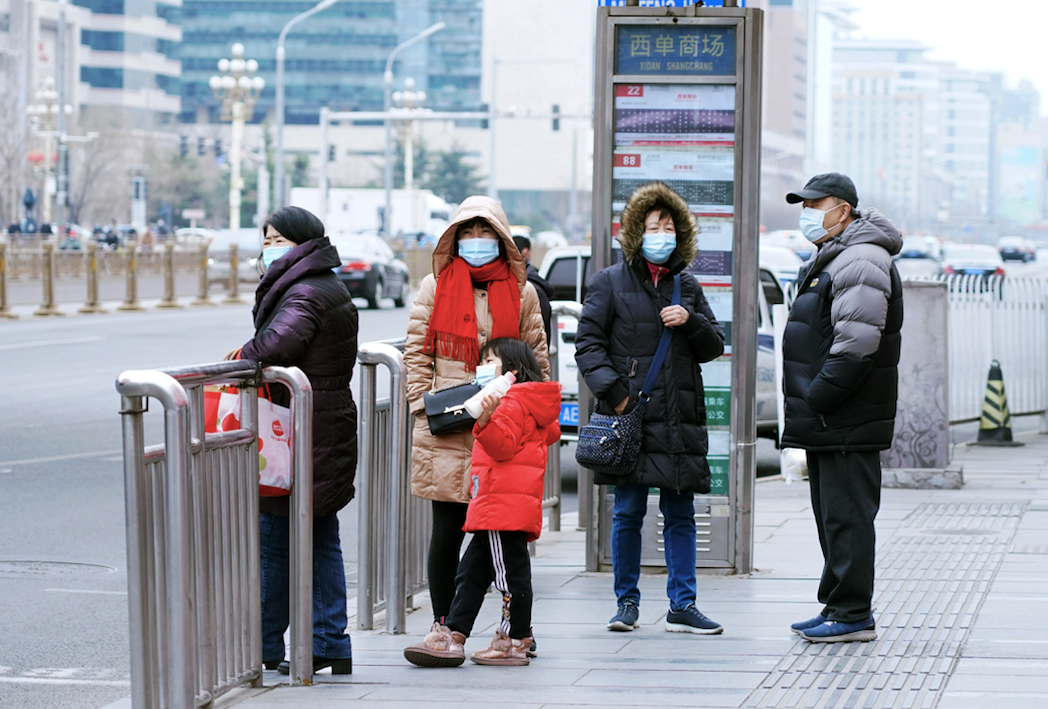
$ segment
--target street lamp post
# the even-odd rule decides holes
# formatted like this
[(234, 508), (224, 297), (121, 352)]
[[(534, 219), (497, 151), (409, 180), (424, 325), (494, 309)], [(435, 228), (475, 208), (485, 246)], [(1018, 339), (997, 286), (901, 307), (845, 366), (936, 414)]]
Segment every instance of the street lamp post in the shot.
[(393, 102), (406, 109), (404, 149), (405, 171), (405, 189), (410, 192), (413, 188), (413, 123), (411, 115), (417, 105), (424, 103), (426, 96), (425, 91), (414, 91), (415, 81), (409, 77), (405, 82), (405, 90), (394, 92), (391, 97)]
[[(55, 78), (47, 76), (41, 88), (34, 92), (34, 103), (26, 106), (26, 112), (34, 121), (34, 133), (44, 139), (44, 167), (45, 183), (42, 197), (40, 223), (49, 223), (53, 219), (50, 185), (47, 184), (52, 176), (52, 148), (51, 139), (54, 138), (57, 145), (61, 145), (65, 114), (72, 113), (72, 106), (66, 105), (60, 110), (59, 93), (55, 88)], [(62, 154), (60, 150), (57, 171), (61, 173), (62, 161)], [(56, 117), (60, 117), (57, 121), (59, 128), (55, 131)], [(56, 188), (59, 183), (56, 178)]]
[(394, 59), (400, 52), (442, 30), (446, 27), (446, 23), (438, 22), (406, 41), (396, 46), (388, 56), (384, 73), (384, 112), (386, 116), (384, 121), (385, 127), (385, 169), (384, 173), (385, 207), (383, 217), (383, 235), (388, 239), (391, 235), (391, 197), (393, 178), (392, 124), (388, 115), (391, 107), (393, 75), (392, 69)]
[(285, 120), (285, 42), (287, 34), (294, 25), (334, 5), (340, 0), (323, 0), (314, 7), (292, 18), (283, 28), (279, 34), (276, 53), (276, 153), (275, 176), (275, 208), (285, 207), (287, 196), (284, 190), (284, 162), (283, 131)]
[(240, 228), (240, 210), (243, 185), (240, 172), (241, 148), (246, 117), (253, 107), (265, 84), (262, 78), (254, 75), (258, 68), (257, 60), (243, 60), (244, 45), (237, 43), (232, 46), (232, 59), (220, 59), (217, 66), (222, 75), (212, 76), (208, 81), (216, 99), (222, 101), (222, 120), (231, 120), (232, 126), (230, 153), (230, 190), (229, 197), (231, 230)]

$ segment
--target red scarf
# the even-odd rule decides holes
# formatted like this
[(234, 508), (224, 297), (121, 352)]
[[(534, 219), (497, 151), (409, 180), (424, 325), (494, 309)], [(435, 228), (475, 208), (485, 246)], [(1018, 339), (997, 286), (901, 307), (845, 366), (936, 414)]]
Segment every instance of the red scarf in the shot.
[(503, 258), (481, 267), (472, 267), (460, 257), (455, 257), (440, 274), (437, 283), (433, 312), (431, 316), (423, 351), (464, 362), (468, 371), (474, 371), (479, 361), (479, 347), (473, 289), (473, 283), (487, 283), (488, 300), (493, 322), (489, 339), (503, 337), (520, 338), (521, 296), (518, 281), (512, 274), (508, 262)]

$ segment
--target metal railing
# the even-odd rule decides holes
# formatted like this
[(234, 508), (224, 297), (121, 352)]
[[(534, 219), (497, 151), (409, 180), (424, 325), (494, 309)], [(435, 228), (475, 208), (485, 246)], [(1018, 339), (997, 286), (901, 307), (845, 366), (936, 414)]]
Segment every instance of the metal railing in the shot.
[[(357, 625), (362, 630), (374, 630), (375, 614), (385, 610), (385, 632), (397, 634), (406, 632), (406, 614), (414, 595), (428, 586), (427, 555), (431, 531), (431, 506), (430, 501), (414, 497), (410, 492), (411, 453), (414, 418), (409, 411), (406, 392), (407, 370), (403, 358), (405, 339), (363, 343), (358, 352), (361, 374), (358, 441), (360, 453), (356, 497), (360, 504), (358, 520), (358, 570)], [(558, 444), (553, 444), (548, 462), (542, 508), (550, 509), (549, 530), (559, 532), (562, 495)], [(389, 370), (389, 397), (379, 400), (377, 393), (377, 369), (380, 364)], [(554, 309), (555, 315), (581, 315), (581, 304), (564, 302)], [(551, 357), (551, 371), (557, 376), (555, 347)], [(550, 331), (557, 332), (555, 316)]]
[[(408, 408), (406, 391), (407, 371), (403, 358), (405, 339), (365, 343), (359, 347), (358, 360), (361, 365), (361, 389), (358, 439), (360, 450), (357, 498), (361, 506), (358, 515), (358, 585), (357, 608), (358, 628), (367, 630), (374, 629), (374, 615), (385, 609), (385, 630), (393, 634), (406, 633), (406, 613), (410, 598), (428, 584), (426, 557), (431, 529), (431, 506), (429, 501), (414, 497), (409, 490), (412, 429), (413, 420)], [(377, 400), (377, 365), (388, 368), (390, 398)]]
[[(245, 360), (159, 370), (131, 370), (120, 373), (115, 386), (121, 397), (124, 455), (132, 704), (133, 709), (187, 709), (212, 706), (216, 698), (241, 685), (261, 686), (262, 672), (258, 478), (259, 474), (257, 396), (241, 396), (240, 430), (213, 434), (204, 432), (204, 385), (233, 384), (253, 394), (262, 381), (283, 384), (291, 393), (293, 488), (290, 502), (291, 682), (309, 684), (312, 678), (312, 390), (306, 376), (297, 368), (267, 367)], [(144, 439), (144, 418), (149, 397), (163, 404), (165, 443), (146, 447)]]
[[(560, 532), (562, 507), (562, 490), (560, 448), (561, 442), (550, 445), (545, 478), (542, 507), (549, 510), (548, 529), (552, 532)], [(559, 333), (559, 316), (569, 316), (577, 320), (581, 317), (582, 304), (572, 301), (553, 301), (551, 305), (551, 321), (550, 325), (551, 337), (549, 353), (551, 375), (552, 379), (557, 380), (560, 372)]]
[(1048, 280), (1040, 278), (986, 277), (971, 275), (956, 275), (932, 278), (947, 284), (949, 303), (949, 338), (950, 424), (979, 421), (986, 390), (986, 382), (990, 364), (995, 359), (1000, 362), (1004, 376), (1008, 404), (1012, 415), (1044, 415), (1048, 406)]
[(0, 268), (0, 299), (8, 305), (41, 304), (40, 315), (55, 314), (55, 304), (85, 302), (83, 313), (106, 312), (99, 305), (100, 301), (124, 300), (123, 310), (141, 310), (139, 299), (163, 298), (162, 307), (174, 307), (176, 295), (196, 295), (195, 305), (209, 305), (208, 294), (214, 284), (220, 281), (231, 296), (232, 302), (240, 302), (236, 296), (240, 274), (216, 277), (209, 273), (209, 258), (221, 256), (209, 252), (206, 246), (176, 244), (171, 240), (147, 247), (132, 241), (114, 251), (89, 240), (80, 249), (64, 249), (52, 240), (31, 240), (13, 239), (7, 243), (0, 234), (0, 246), (5, 251)]

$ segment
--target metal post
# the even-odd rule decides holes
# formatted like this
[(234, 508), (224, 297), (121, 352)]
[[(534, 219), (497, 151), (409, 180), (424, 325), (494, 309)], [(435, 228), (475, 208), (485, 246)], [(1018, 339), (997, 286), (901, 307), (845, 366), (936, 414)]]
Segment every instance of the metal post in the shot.
[(274, 210), (279, 209), (286, 204), (286, 195), (284, 189), (284, 142), (283, 133), (285, 118), (285, 49), (283, 41), (289, 28), (287, 25), (280, 36), (276, 53), (276, 100), (275, 104), (276, 118), (275, 190)]
[(136, 256), (137, 248), (137, 243), (133, 241), (129, 241), (126, 247), (127, 251), (126, 262), (126, 292), (125, 301), (119, 305), (117, 309), (121, 311), (140, 311), (144, 309), (139, 303), (137, 295), (137, 260)]
[(141, 564), (145, 550), (151, 547), (152, 536), (146, 523), (145, 498), (139, 491), (144, 471), (144, 436), (143, 413), (147, 410), (143, 396), (124, 396), (120, 410), (123, 432), (128, 599), (131, 678), (131, 704), (135, 707), (150, 707), (149, 696), (157, 683), (152, 663), (147, 660), (153, 644), (146, 639), (147, 629), (152, 626), (149, 610), (148, 580)]
[(56, 79), (58, 100), (57, 125), (58, 163), (56, 167), (56, 188), (55, 211), (59, 237), (64, 238), (65, 232), (68, 165), (66, 111), (66, 72), (67, 34), (66, 11), (68, 0), (59, 0), (59, 21), (57, 43), (57, 74)]
[[(173, 377), (158, 371), (131, 371), (122, 372), (115, 386), (126, 403), (134, 404), (132, 397), (150, 396), (158, 399), (164, 407), (165, 448), (164, 509), (166, 520), (165, 580), (163, 605), (166, 612), (166, 641), (160, 658), (166, 677), (163, 704), (169, 707), (196, 707), (197, 644), (192, 587), (189, 507), (187, 493), (187, 482), (190, 465), (189, 404), (185, 390)], [(137, 465), (140, 448), (129, 452), (128, 446), (138, 443), (132, 435), (132, 442), (125, 441), (125, 473), (136, 479), (140, 470)], [(128, 523), (129, 559), (133, 558), (131, 546), (137, 543), (131, 536), (138, 534), (138, 528)], [(134, 606), (139, 599), (130, 597), (134, 590), (129, 583), (129, 605)], [(137, 413), (134, 406), (128, 406), (129, 413)], [(125, 423), (125, 434), (133, 424)], [(129, 465), (127, 452), (135, 462)]]
[(290, 622), (291, 646), (289, 654), (291, 684), (311, 684), (313, 672), (312, 656), (313, 622), (312, 602), (313, 596), (313, 439), (312, 431), (313, 395), (311, 385), (303, 372), (297, 368), (269, 367), (264, 372), (264, 381), (283, 383), (291, 392), (291, 401), (293, 482), (290, 504)]
[(87, 285), (87, 298), (84, 305), (77, 311), (82, 314), (104, 313), (108, 311), (100, 304), (98, 290), (98, 247), (94, 241), (89, 241), (86, 246), (85, 258)]
[[(561, 462), (560, 458), (561, 444), (559, 440), (548, 447), (548, 457), (546, 471), (548, 478), (546, 488), (552, 492), (549, 513), (548, 527), (550, 532), (559, 532), (561, 528), (562, 499), (563, 495), (561, 480)], [(559, 320), (559, 309), (552, 311), (550, 323), (551, 339), (549, 353), (549, 357), (552, 377), (555, 382), (559, 380)]]
[(239, 264), (238, 251), (238, 246), (232, 243), (230, 246), (229, 258), (230, 270), (228, 292), (226, 298), (221, 302), (225, 304), (238, 304), (242, 302), (239, 296), (239, 289), (238, 268)]
[(50, 240), (42, 243), (43, 253), (43, 258), (41, 266), (42, 272), (43, 296), (43, 303), (33, 314), (41, 317), (65, 315), (56, 307), (54, 300), (54, 290), (55, 260), (54, 245)]
[(396, 46), (388, 55), (383, 77), (384, 81), (384, 97), (385, 155), (384, 178), (385, 200), (385, 209), (383, 223), (383, 234), (387, 239), (392, 235), (391, 224), (392, 207), (391, 202), (391, 194), (393, 187), (393, 167), (392, 126), (389, 116), (391, 105), (391, 94), (393, 79), (393, 63), (396, 56), (402, 51), (446, 27), (445, 22), (439, 22), (432, 25), (408, 40)]
[(210, 282), (209, 279), (209, 260), (208, 247), (205, 243), (200, 250), (200, 265), (199, 272), (200, 276), (198, 297), (190, 304), (194, 306), (214, 306), (215, 304), (209, 297)]
[(410, 474), (410, 447), (405, 445), (409, 413), (406, 395), (407, 370), (401, 352), (391, 344), (380, 342), (360, 346), (357, 360), (363, 365), (385, 364), (390, 370), (390, 418), (388, 423), (389, 437), (393, 447), (385, 458), (387, 467), (385, 475), (389, 483), (388, 497), (384, 502), (388, 511), (384, 553), (386, 576), (386, 632), (394, 634), (406, 633), (406, 602), (408, 593), (406, 567), (406, 521), (407, 481)]
[(230, 190), (229, 197), (230, 219), (230, 230), (240, 230), (240, 216), (242, 183), (241, 174), (241, 146), (245, 120), (245, 103), (241, 100), (234, 100), (231, 107), (232, 111), (230, 158)]
[(164, 275), (165, 293), (163, 299), (156, 307), (166, 309), (175, 309), (183, 307), (177, 301), (175, 294), (174, 253), (174, 243), (170, 241), (165, 244), (164, 265)]
[(358, 428), (359, 472), (356, 479), (356, 498), (359, 504), (358, 517), (358, 552), (357, 611), (358, 629), (371, 630), (374, 626), (374, 613), (375, 561), (372, 554), (374, 542), (371, 532), (373, 521), (379, 511), (372, 508), (371, 471), (376, 462), (373, 458), (374, 451), (371, 442), (376, 421), (376, 364), (361, 364), (359, 424)]
[[(757, 344), (754, 337), (735, 338), (732, 354), (732, 387), (731, 418), (737, 425), (733, 460), (736, 491), (734, 503), (734, 557), (732, 564), (737, 573), (747, 574), (753, 570), (754, 537), (753, 532), (753, 512), (756, 470), (756, 411), (754, 397), (740, 394), (756, 391), (756, 372)], [(757, 241), (759, 228), (760, 178), (761, 157), (762, 23), (751, 14), (760, 11), (747, 10), (747, 21), (743, 24), (746, 62), (739, 88), (746, 110), (742, 116), (741, 145), (736, 145), (736, 183), (741, 188), (736, 210), (736, 245), (741, 239)], [(735, 323), (742, 333), (756, 333), (758, 278), (753, 262), (747, 265), (740, 257), (736, 262), (744, 265), (735, 267), (738, 277), (733, 279)]]
[(19, 316), (11, 311), (7, 301), (7, 263), (6, 256), (7, 244), (0, 241), (0, 319), (17, 319)]
[(322, 222), (327, 223), (328, 199), (328, 161), (329, 139), (328, 130), (330, 121), (329, 114), (331, 110), (327, 107), (320, 107), (320, 125), (321, 145), (318, 188), (318, 216)]
[(491, 99), (489, 110), (491, 115), (488, 122), (489, 130), (489, 165), (487, 185), (487, 194), (494, 199), (498, 199), (498, 189), (496, 177), (497, 135), (496, 129), (498, 112), (496, 100), (497, 92), (497, 72), (499, 61), (496, 57), (492, 62)]

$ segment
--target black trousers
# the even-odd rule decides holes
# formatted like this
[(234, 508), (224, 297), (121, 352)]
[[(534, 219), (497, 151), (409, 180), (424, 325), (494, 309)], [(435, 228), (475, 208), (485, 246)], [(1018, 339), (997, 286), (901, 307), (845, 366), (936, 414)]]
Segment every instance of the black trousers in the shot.
[(808, 451), (807, 460), (812, 504), (824, 560), (824, 567), (818, 591), (818, 600), (825, 605), (822, 614), (828, 619), (843, 622), (860, 622), (870, 617), (874, 583), (875, 545), (875, 519), (879, 509), (881, 486), (881, 470), (879, 453), (875, 451), (849, 452), (842, 451), (824, 452)]
[(488, 587), (492, 582), (503, 597), (502, 617), (499, 630), (513, 639), (530, 638), (533, 595), (530, 560), (525, 532), (480, 531), (475, 533), (459, 565), (454, 600), (446, 622), (447, 627), (468, 637), (471, 633)]
[(427, 569), (434, 620), (443, 623), (445, 618), (449, 614), (456, 587), (456, 573), (459, 566), (460, 553), (465, 534), (462, 528), (465, 522), (468, 504), (464, 503), (432, 501), (433, 530), (427, 560)]

